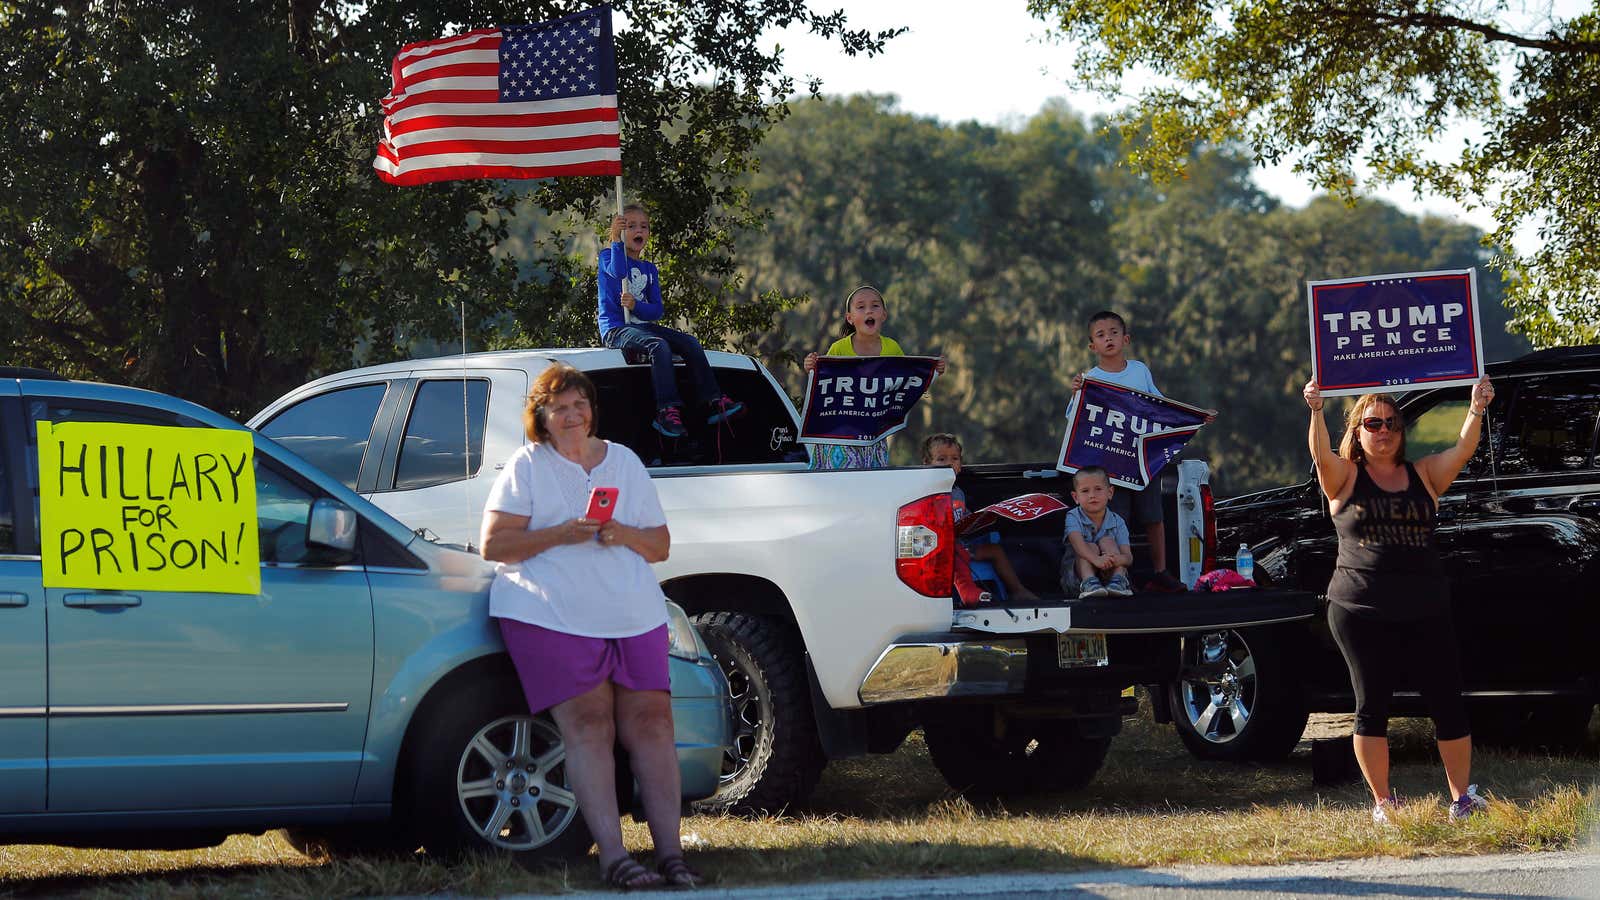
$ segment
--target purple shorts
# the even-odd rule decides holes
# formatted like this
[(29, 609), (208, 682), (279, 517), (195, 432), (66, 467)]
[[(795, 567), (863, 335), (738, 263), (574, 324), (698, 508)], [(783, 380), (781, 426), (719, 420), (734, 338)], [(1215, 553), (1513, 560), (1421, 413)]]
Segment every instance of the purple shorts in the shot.
[(499, 627), (523, 688), (531, 713), (538, 713), (585, 693), (608, 681), (636, 690), (670, 691), (668, 660), (669, 638), (666, 624), (641, 634), (622, 638), (595, 638), (572, 635), (511, 619), (499, 618)]

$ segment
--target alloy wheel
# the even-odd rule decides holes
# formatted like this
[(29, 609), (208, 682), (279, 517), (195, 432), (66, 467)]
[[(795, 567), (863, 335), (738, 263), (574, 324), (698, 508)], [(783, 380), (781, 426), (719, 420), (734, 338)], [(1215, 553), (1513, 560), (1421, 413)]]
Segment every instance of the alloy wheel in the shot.
[(729, 685), (733, 719), (733, 739), (725, 753), (719, 784), (726, 785), (747, 769), (755, 752), (764, 722), (763, 701), (756, 677), (729, 655), (714, 653), (714, 657), (722, 669)]
[(456, 778), (457, 797), (466, 820), (481, 839), (498, 848), (522, 852), (544, 846), (567, 830), (577, 819), (579, 808), (566, 774), (564, 744), (557, 729), (547, 720), (514, 714), (495, 720), (478, 731), (462, 752)]
[(1185, 668), (1180, 677), (1179, 694), (1183, 713), (1195, 733), (1214, 744), (1228, 743), (1241, 735), (1248, 726), (1256, 703), (1258, 683), (1255, 660), (1248, 646), (1235, 631), (1204, 634), (1197, 639), (1185, 639)]

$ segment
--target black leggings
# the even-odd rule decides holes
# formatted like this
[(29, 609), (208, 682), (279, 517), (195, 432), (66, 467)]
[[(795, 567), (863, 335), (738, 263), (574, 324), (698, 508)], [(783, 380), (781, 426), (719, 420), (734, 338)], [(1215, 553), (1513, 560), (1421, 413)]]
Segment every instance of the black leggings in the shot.
[(1420, 692), (1434, 721), (1437, 740), (1444, 741), (1469, 736), (1470, 728), (1462, 695), (1462, 683), (1456, 634), (1449, 614), (1408, 621), (1389, 621), (1355, 615), (1337, 604), (1329, 604), (1328, 625), (1347, 663), (1356, 700), (1355, 735), (1386, 737), (1392, 697), (1402, 674), (1410, 673), (1412, 685)]

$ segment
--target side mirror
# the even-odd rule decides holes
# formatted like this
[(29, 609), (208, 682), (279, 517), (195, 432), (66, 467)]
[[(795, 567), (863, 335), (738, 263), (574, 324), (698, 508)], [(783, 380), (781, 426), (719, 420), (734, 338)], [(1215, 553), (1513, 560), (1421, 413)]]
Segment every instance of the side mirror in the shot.
[(336, 551), (341, 554), (353, 554), (355, 550), (358, 517), (354, 511), (342, 502), (329, 498), (321, 498), (314, 501), (310, 513), (307, 536), (307, 544), (312, 547)]

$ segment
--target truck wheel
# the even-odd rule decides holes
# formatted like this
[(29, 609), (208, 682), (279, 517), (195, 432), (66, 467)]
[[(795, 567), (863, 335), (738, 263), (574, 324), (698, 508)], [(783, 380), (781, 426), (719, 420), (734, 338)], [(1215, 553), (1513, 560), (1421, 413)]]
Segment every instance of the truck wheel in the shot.
[(476, 685), (434, 704), (431, 718), (420, 726), (417, 739), (422, 742), (412, 755), (413, 827), (429, 854), (452, 856), (468, 851), (508, 853), (520, 864), (531, 869), (547, 862), (580, 858), (594, 845), (568, 781), (564, 745), (557, 729), (548, 718), (530, 716), (522, 698), (512, 690)]
[(1281, 643), (1273, 633), (1261, 630), (1228, 630), (1184, 637), (1181, 667), (1177, 680), (1168, 686), (1168, 699), (1174, 724), (1182, 741), (1194, 757), (1207, 760), (1271, 762), (1287, 758), (1306, 728), (1308, 714)]
[(1103, 765), (1116, 729), (1092, 728), (1093, 721), (1012, 719), (987, 706), (961, 706), (942, 711), (924, 723), (924, 733), (931, 759), (950, 787), (976, 798), (987, 799), (1031, 793), (1050, 793), (1074, 790), (1087, 785)]
[(803, 802), (811, 793), (825, 764), (814, 721), (803, 655), (787, 624), (772, 617), (719, 612), (700, 615), (694, 618), (708, 647), (728, 679), (734, 710), (735, 739), (725, 756), (719, 789), (715, 795), (694, 805), (698, 810), (776, 813)]

